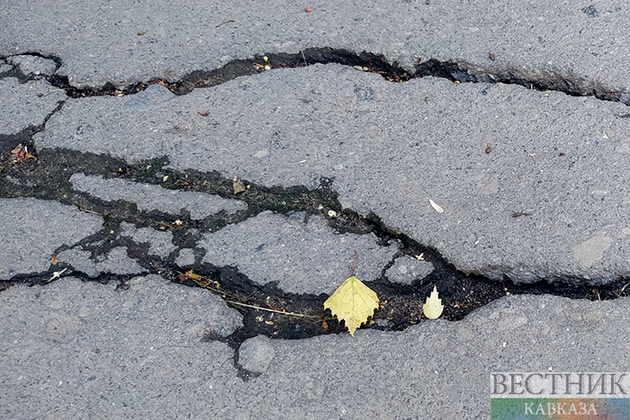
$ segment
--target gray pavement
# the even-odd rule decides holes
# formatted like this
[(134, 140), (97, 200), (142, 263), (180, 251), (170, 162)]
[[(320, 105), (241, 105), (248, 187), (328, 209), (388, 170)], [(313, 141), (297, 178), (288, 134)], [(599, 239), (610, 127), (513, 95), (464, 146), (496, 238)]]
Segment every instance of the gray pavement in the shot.
[[(275, 281), (280, 289), (289, 293), (332, 294), (339, 285), (339, 273), (349, 273), (348, 268), (352, 266), (354, 257), (353, 250), (361, 250), (361, 262), (354, 274), (364, 280), (375, 280), (380, 274), (381, 269), (394, 259), (394, 255), (397, 250), (395, 246), (378, 246), (376, 235), (335, 234), (327, 225), (323, 217), (315, 216), (305, 223), (303, 213), (295, 213), (287, 218), (270, 212), (264, 212), (237, 225), (231, 225), (217, 232), (205, 234), (203, 240), (198, 244), (206, 250), (203, 261), (219, 266), (238, 266), (240, 271), (257, 283), (264, 284)], [(343, 254), (347, 258), (339, 258)]]
[[(246, 356), (242, 365), (263, 373), (244, 382), (233, 363), (233, 350), (221, 341), (204, 339), (204, 335), (214, 330), (219, 338), (238, 326), (238, 315), (214, 296), (201, 290), (166, 284), (155, 276), (135, 279), (125, 291), (117, 291), (114, 285), (87, 283), (68, 278), (34, 292), (17, 285), (3, 293), (2, 318), (11, 320), (12, 328), (5, 330), (0, 363), (3, 373), (3, 418), (258, 418), (263, 415), (272, 418), (489, 418), (489, 372), (522, 369), (537, 371), (570, 371), (577, 368), (599, 371), (617, 371), (627, 352), (629, 332), (627, 322), (620, 323), (628, 311), (628, 300), (585, 302), (550, 296), (506, 297), (479, 310), (459, 322), (438, 321), (424, 323), (397, 333), (359, 329), (354, 339), (347, 334), (322, 336), (306, 340), (258, 340), (259, 354)], [(240, 350), (251, 352), (247, 340)]]
[[(317, 65), (304, 69), (281, 69), (250, 78), (240, 78), (211, 89), (199, 89), (178, 98), (159, 85), (125, 98), (110, 97), (70, 100), (48, 122), (45, 131), (34, 136), (37, 148), (67, 148), (114, 156), (133, 162), (167, 154), (172, 168), (220, 171), (227, 178), (238, 176), (263, 185), (318, 187), (320, 177), (334, 179), (333, 188), (340, 193), (340, 204), (364, 214), (376, 213), (384, 223), (437, 250), (459, 269), (499, 280), (505, 275), (515, 282), (532, 282), (555, 276), (586, 278), (605, 284), (630, 271), (630, 256), (627, 248), (630, 219), (622, 210), (627, 198), (625, 173), (630, 161), (630, 144), (624, 133), (630, 131), (630, 118), (621, 118), (628, 106), (587, 97), (578, 99), (558, 92), (541, 92), (503, 84), (454, 84), (448, 81), (425, 78), (395, 85), (378, 75), (336, 65)], [(440, 215), (430, 206), (430, 198), (445, 210)], [(514, 212), (533, 213), (532, 217), (512, 218)], [(131, 143), (120, 146), (123, 137)], [(512, 233), (505, 235), (506, 225)]]
[[(430, 59), (453, 60), (477, 71), (490, 74), (507, 73), (526, 79), (551, 79), (568, 82), (582, 89), (604, 88), (624, 92), (630, 81), (625, 69), (630, 65), (628, 47), (623, 29), (630, 16), (626, 2), (614, 1), (580, 5), (568, 0), (544, 4), (527, 1), (509, 4), (504, 0), (492, 0), (481, 5), (420, 0), (402, 0), (387, 6), (375, 1), (352, 1), (346, 2), (320, 1), (315, 4), (288, 3), (276, 0), (257, 4), (243, 1), (192, 4), (182, 0), (169, 2), (166, 8), (157, 4), (133, 6), (122, 0), (104, 3), (57, 3), (39, 14), (26, 2), (13, 3), (3, 12), (0, 37), (4, 54), (36, 52), (63, 57), (60, 75), (67, 75), (74, 86), (100, 85), (109, 82), (121, 85), (156, 77), (176, 81), (192, 71), (214, 69), (234, 60), (278, 52), (295, 53), (310, 47), (344, 48), (359, 53), (364, 50), (385, 56), (389, 62), (397, 61), (407, 68), (413, 67), (417, 55), (423, 61)], [(487, 58), (494, 53), (495, 61)]]
[[(630, 9), (620, 0), (587, 4), (490, 1), (484, 4), (405, 0), (385, 5), (375, 2), (259, 3), (243, 2), (131, 5), (123, 1), (82, 3), (69, 1), (43, 5), (22, 1), (0, 4), (0, 251), (0, 418), (348, 418), (489, 418), (489, 378), (492, 371), (629, 371), (626, 282), (630, 268), (629, 176), (630, 138), (629, 40), (625, 28)], [(616, 300), (593, 301), (545, 295), (504, 296), (456, 321), (416, 319), (403, 331), (391, 331), (388, 301), (374, 324), (355, 333), (321, 334), (296, 319), (292, 339), (283, 339), (288, 315), (244, 309), (247, 294), (267, 310), (301, 297), (306, 302), (327, 297), (349, 276), (355, 250), (360, 254), (355, 273), (360, 279), (395, 290), (446, 283), (443, 265), (473, 279), (520, 285), (541, 282), (584, 290), (618, 286)], [(366, 65), (342, 65), (340, 57), (367, 52), (399, 64), (409, 75), (435, 65), (429, 76), (396, 83)], [(249, 73), (224, 83), (202, 84), (183, 96), (168, 91), (194, 72), (210, 72), (248, 58)], [(293, 68), (275, 68), (261, 56), (301, 55), (309, 48), (309, 54), (340, 58)], [(208, 275), (207, 289), (191, 286), (187, 270)], [(127, 86), (161, 79), (137, 94), (124, 94)], [(423, 294), (408, 304), (410, 313), (421, 312)], [(29, 147), (37, 159), (18, 154), (18, 142)], [(450, 75), (439, 74), (437, 63), (449, 63)], [(316, 320), (322, 312), (303, 308), (307, 315)]]

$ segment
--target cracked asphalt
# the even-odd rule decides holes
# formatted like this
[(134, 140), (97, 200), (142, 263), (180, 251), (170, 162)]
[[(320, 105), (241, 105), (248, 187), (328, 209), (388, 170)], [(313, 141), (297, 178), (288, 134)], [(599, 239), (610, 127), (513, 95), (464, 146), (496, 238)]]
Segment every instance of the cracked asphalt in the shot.
[[(378, 2), (176, 2), (134, 5), (121, 1), (0, 2), (0, 331), (0, 418), (120, 418), (473, 419), (490, 417), (490, 372), (630, 372), (628, 310), (630, 259), (630, 78), (629, 5), (617, 0), (589, 4), (492, 1), (484, 3), (402, 0), (383, 5)], [(355, 274), (379, 294), (382, 306), (353, 339), (323, 308), (323, 302), (350, 274), (355, 250), (360, 254)], [(442, 320), (426, 320), (421, 305), (436, 284), (446, 307)]]

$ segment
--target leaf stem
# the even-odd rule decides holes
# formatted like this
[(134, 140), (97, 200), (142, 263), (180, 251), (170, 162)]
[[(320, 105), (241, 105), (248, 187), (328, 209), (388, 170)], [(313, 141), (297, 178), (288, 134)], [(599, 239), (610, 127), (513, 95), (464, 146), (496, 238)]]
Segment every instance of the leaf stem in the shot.
[(351, 273), (351, 277), (354, 276), (354, 270), (358, 260), (358, 254), (356, 250), (354, 251), (355, 257), (355, 258), (354, 262), (352, 266)]

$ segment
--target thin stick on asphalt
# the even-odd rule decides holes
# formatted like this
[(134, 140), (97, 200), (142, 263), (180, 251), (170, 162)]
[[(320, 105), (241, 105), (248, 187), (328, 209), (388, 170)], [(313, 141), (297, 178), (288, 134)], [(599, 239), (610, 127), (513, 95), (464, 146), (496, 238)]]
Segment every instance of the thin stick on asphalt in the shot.
[(216, 28), (217, 28), (223, 25), (230, 23), (234, 23), (236, 21), (232, 20), (227, 20), (223, 22), (217, 25), (216, 24)]
[(297, 313), (281, 311), (252, 305), (231, 301), (226, 300), (225, 302), (236, 305), (255, 309), (260, 310), (281, 314), (293, 316), (311, 318), (319, 318), (319, 316), (309, 315)]

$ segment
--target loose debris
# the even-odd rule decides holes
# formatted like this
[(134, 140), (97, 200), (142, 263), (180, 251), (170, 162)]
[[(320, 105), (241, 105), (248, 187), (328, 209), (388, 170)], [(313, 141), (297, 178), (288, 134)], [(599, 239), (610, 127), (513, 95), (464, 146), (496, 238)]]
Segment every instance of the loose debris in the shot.
[(11, 157), (14, 163), (18, 163), (31, 159), (37, 160), (37, 158), (30, 153), (27, 146), (20, 144), (14, 148), (11, 152)]
[(426, 302), (423, 306), (423, 312), (425, 316), (429, 319), (435, 319), (439, 318), (442, 314), (444, 307), (442, 304), (441, 299), (439, 299), (438, 294), (437, 287), (435, 286), (429, 297), (427, 297)]
[(246, 191), (247, 187), (246, 186), (240, 179), (236, 178), (234, 178), (233, 181), (233, 187), (234, 195), (236, 195), (245, 191)]
[(352, 268), (351, 275), (324, 303), (324, 309), (330, 309), (332, 314), (336, 316), (341, 321), (343, 320), (351, 335), (354, 337), (354, 332), (374, 314), (374, 312), (379, 306), (379, 299), (376, 293), (368, 287), (353, 275), (354, 270), (358, 256), (355, 251), (355, 261)]
[(55, 279), (60, 278), (63, 273), (68, 269), (66, 268), (62, 269), (64, 270), (53, 272), (53, 274), (49, 279), (45, 279), (44, 282), (48, 283)]
[(375, 309), (379, 308), (379, 300), (377, 294), (354, 276), (351, 276), (324, 302), (324, 309), (330, 309), (332, 314), (336, 316), (340, 320), (345, 321), (346, 326), (353, 337), (354, 333), (359, 326), (367, 321), (369, 317), (373, 315)]
[(443, 208), (433, 201), (434, 200), (429, 199), (429, 201), (431, 205), (435, 210), (438, 213), (442, 213), (444, 212)]
[[(180, 283), (190, 280), (201, 287), (220, 294), (225, 300), (229, 304), (242, 307), (250, 308), (262, 311), (273, 312), (273, 313), (286, 315), (305, 318), (311, 318), (316, 319), (321, 317), (311, 315), (286, 311), (284, 308), (276, 308), (266, 302), (268, 308), (236, 301), (237, 297), (222, 290), (220, 283), (197, 274), (192, 269), (182, 273), (178, 273), (177, 277)], [(225, 298), (227, 298), (233, 299), (231, 300)]]

